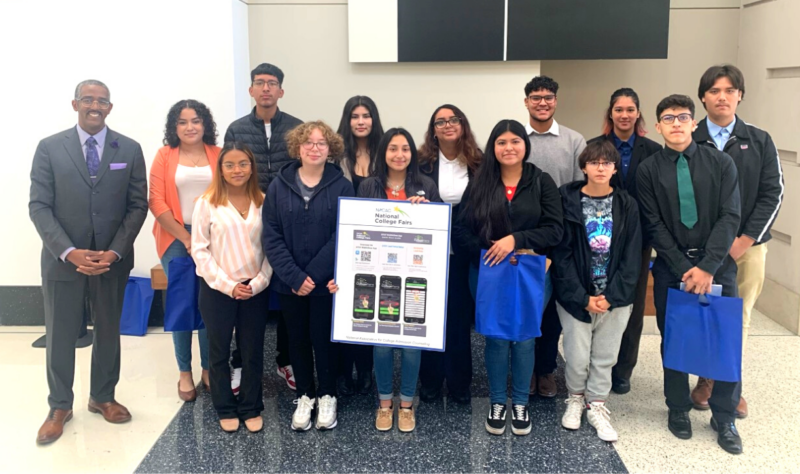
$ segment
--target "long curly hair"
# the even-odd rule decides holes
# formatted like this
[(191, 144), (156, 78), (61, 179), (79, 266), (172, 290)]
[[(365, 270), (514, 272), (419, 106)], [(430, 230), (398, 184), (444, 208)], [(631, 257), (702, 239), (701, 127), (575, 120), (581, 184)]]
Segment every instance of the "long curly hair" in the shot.
[(439, 156), (439, 144), (435, 134), (434, 122), (437, 113), (443, 109), (451, 110), (461, 121), (462, 133), (457, 142), (458, 154), (458, 159), (470, 169), (473, 173), (477, 171), (479, 165), (483, 157), (483, 154), (477, 144), (466, 115), (457, 107), (451, 104), (445, 104), (436, 108), (430, 118), (428, 126), (424, 137), (424, 141), (419, 150), (419, 159), (420, 167), (423, 171), (428, 172), (432, 171), (433, 165)]
[(163, 144), (175, 148), (180, 145), (180, 140), (177, 134), (177, 125), (181, 112), (185, 109), (191, 109), (195, 111), (198, 117), (202, 119), (204, 131), (202, 139), (204, 144), (211, 145), (216, 145), (218, 133), (216, 127), (211, 111), (206, 105), (198, 101), (191, 99), (182, 100), (173, 105), (168, 112), (164, 134)]

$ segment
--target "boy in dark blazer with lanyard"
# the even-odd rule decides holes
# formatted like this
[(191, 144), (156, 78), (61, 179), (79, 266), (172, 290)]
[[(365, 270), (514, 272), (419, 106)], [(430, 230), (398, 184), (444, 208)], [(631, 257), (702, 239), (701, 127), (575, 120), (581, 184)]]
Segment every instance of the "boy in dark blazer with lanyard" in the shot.
[(37, 147), (32, 164), (29, 214), (43, 242), (41, 266), (47, 345), (46, 361), (50, 411), (37, 436), (37, 444), (56, 442), (63, 432), (64, 424), (72, 418), (75, 345), (82, 323), (84, 311), (84, 296), (88, 293), (94, 325), (89, 411), (102, 414), (109, 423), (122, 423), (131, 420), (129, 411), (115, 400), (115, 387), (119, 379), (120, 363), (120, 320), (125, 289), (134, 261), (133, 243), (147, 215), (147, 185), (144, 159), (140, 144), (107, 128), (104, 120), (112, 109), (109, 90), (101, 81), (87, 80), (77, 86), (72, 106), (78, 114), (78, 125), (42, 140)]

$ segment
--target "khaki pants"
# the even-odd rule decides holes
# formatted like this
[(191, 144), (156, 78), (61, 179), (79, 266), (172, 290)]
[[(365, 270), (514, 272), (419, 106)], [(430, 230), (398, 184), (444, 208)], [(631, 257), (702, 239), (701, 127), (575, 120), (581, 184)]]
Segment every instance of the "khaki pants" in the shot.
[(738, 292), (743, 301), (743, 336), (742, 343), (743, 353), (746, 346), (749, 330), (752, 310), (762, 290), (765, 277), (765, 266), (767, 250), (766, 244), (753, 246), (744, 253), (736, 262), (738, 267), (737, 280)]

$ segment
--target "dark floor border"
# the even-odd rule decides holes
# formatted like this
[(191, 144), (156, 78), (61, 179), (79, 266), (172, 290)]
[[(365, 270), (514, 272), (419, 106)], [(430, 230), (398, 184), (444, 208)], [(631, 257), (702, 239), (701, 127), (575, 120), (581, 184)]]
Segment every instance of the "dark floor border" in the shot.
[[(0, 286), (0, 326), (43, 326), (45, 322), (43, 296), (41, 286)], [(163, 316), (162, 291), (156, 291), (149, 317), (148, 326), (163, 326)]]

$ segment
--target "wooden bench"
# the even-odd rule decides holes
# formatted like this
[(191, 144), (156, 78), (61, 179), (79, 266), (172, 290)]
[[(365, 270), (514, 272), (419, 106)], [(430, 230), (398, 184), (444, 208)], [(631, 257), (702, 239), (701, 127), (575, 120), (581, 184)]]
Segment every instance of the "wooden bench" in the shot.
[(155, 290), (167, 290), (167, 278), (165, 273), (161, 264), (158, 264), (151, 268), (151, 287)]

